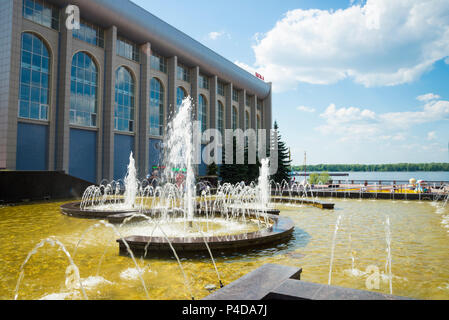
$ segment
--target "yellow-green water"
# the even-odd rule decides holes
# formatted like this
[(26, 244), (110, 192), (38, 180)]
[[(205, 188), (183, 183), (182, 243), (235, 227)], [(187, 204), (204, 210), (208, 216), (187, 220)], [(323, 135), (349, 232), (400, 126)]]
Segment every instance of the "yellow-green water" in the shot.
[[(335, 243), (332, 284), (352, 288), (376, 291), (390, 294), (388, 275), (385, 271), (387, 259), (386, 218), (390, 219), (392, 283), (393, 294), (422, 299), (449, 299), (449, 235), (447, 226), (449, 214), (449, 208), (439, 209), (428, 202), (373, 200), (350, 200), (326, 199), (335, 203), (335, 210), (329, 211), (312, 207), (282, 206), (280, 215), (290, 217), (295, 223), (294, 235), (290, 242), (267, 249), (250, 251), (245, 253), (216, 257), (216, 263), (222, 282), (226, 285), (266, 263), (303, 267), (302, 280), (328, 284), (332, 243), (337, 219), (341, 214), (341, 220)], [(140, 277), (134, 276), (135, 266), (131, 258), (118, 255), (117, 236), (112, 229), (100, 224), (86, 233), (75, 255), (74, 250), (83, 234), (99, 221), (72, 218), (62, 215), (59, 209), (62, 202), (52, 202), (0, 208), (0, 299), (13, 299), (21, 265), (31, 250), (42, 240), (52, 236), (63, 244), (73, 257), (74, 263), (78, 266), (88, 299), (147, 299)], [(201, 299), (210, 293), (204, 288), (210, 284), (218, 285), (218, 279), (210, 257), (188, 258), (178, 252), (189, 286), (185, 282), (182, 272), (175, 258), (137, 259), (138, 266), (145, 271), (142, 276), (150, 299), (190, 299), (189, 287), (195, 299)], [(65, 285), (66, 271), (70, 261), (59, 247), (46, 244), (35, 253), (24, 267), (24, 277), (20, 285), (18, 299), (39, 299), (52, 294), (69, 293)], [(372, 280), (376, 273), (363, 273), (368, 270), (379, 270), (380, 280), (377, 287)], [(81, 291), (70, 294), (65, 298), (82, 299)], [(352, 256), (356, 273), (352, 273)]]

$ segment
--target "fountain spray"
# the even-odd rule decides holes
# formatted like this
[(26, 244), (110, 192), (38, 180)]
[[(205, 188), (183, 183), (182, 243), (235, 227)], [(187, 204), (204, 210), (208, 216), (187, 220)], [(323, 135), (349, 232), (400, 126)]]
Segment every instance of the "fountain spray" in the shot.
[(130, 208), (134, 208), (135, 206), (136, 196), (138, 189), (137, 174), (136, 172), (135, 161), (133, 157), (133, 153), (131, 152), (130, 154), (128, 167), (127, 174), (124, 180), (125, 186), (124, 201), (125, 207)]
[[(194, 156), (192, 114), (192, 99), (188, 97), (183, 100), (179, 109), (173, 118), (169, 123), (167, 127), (167, 133), (164, 142), (165, 150), (164, 148), (165, 155), (164, 159), (165, 163), (165, 167), (164, 176), (167, 181), (176, 181), (176, 183), (184, 186), (183, 194), (184, 210), (184, 216), (190, 227), (194, 218), (195, 198), (195, 178), (193, 164), (194, 164), (193, 157)], [(185, 169), (185, 175), (181, 172)]]

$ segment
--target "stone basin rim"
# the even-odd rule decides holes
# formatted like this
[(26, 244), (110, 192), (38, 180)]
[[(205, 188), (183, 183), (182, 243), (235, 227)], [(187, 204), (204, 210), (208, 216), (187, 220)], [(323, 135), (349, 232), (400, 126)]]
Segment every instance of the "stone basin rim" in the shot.
[(138, 236), (134, 235), (115, 240), (119, 245), (121, 254), (128, 254), (124, 239), (134, 254), (143, 253), (148, 243), (150, 243), (147, 249), (148, 252), (160, 251), (165, 252), (171, 251), (170, 243), (176, 250), (181, 250), (191, 252), (207, 251), (205, 240), (211, 250), (220, 250), (239, 249), (251, 247), (256, 247), (273, 243), (286, 242), (292, 235), (294, 228), (294, 223), (290, 218), (273, 215), (268, 214), (268, 218), (273, 221), (273, 225), (260, 230), (247, 233), (242, 233), (234, 235), (213, 236), (199, 237), (168, 237), (169, 243), (165, 237)]

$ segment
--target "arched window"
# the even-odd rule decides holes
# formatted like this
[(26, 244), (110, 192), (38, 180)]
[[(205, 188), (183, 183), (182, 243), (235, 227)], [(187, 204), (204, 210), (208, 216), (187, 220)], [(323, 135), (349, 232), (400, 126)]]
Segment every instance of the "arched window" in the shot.
[(223, 104), (219, 101), (218, 100), (217, 107), (217, 128), (224, 137), (224, 108)]
[(201, 127), (201, 132), (202, 132), (206, 131), (207, 127), (207, 104), (206, 99), (203, 95), (199, 95), (198, 102), (198, 121), (200, 121)]
[(161, 82), (156, 78), (152, 78), (150, 84), (150, 108), (149, 112), (150, 122), (150, 134), (156, 136), (163, 136), (164, 112), (164, 89)]
[(187, 95), (186, 91), (181, 87), (178, 87), (177, 90), (177, 107), (176, 111), (178, 111), (181, 105), (183, 100)]
[(232, 123), (232, 129), (235, 130), (237, 129), (237, 109), (234, 105), (232, 108), (232, 119), (231, 117)]
[(49, 98), (50, 59), (49, 50), (42, 40), (33, 34), (29, 33), (22, 33), (22, 39), (21, 58), (19, 100), (19, 117), (29, 119), (48, 120)]
[(134, 80), (130, 72), (123, 66), (118, 68), (116, 72), (115, 87), (115, 105), (114, 128), (119, 131), (134, 132), (134, 123), (135, 101), (135, 89)]
[(261, 129), (261, 122), (260, 115), (257, 115), (256, 127), (256, 131), (257, 130)]
[[(245, 111), (245, 131), (249, 129), (250, 125), (249, 126), (250, 119), (250, 115), (248, 111)], [(245, 135), (244, 142), (246, 148), (248, 145), (248, 136)]]
[(70, 124), (93, 127), (97, 126), (97, 109), (98, 73), (97, 68), (91, 57), (84, 52), (78, 52), (73, 57), (71, 71), (71, 84), (70, 107)]

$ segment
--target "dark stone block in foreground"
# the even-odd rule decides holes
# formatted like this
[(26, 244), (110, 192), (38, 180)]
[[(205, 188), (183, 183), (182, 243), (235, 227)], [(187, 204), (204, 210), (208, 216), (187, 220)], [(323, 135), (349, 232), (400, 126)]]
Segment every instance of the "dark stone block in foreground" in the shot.
[(237, 280), (219, 290), (204, 298), (204, 300), (262, 300), (267, 294), (267, 293), (273, 290), (282, 282), (291, 278), (300, 279), (302, 269), (300, 268), (270, 264), (266, 264), (261, 267), (249, 273)]
[(335, 286), (332, 286), (288, 279), (264, 297), (265, 300), (409, 300), (410, 298), (395, 296), (376, 292), (360, 290)]
[(301, 268), (284, 266), (272, 264), (266, 264), (204, 298), (204, 300), (413, 300), (410, 298), (390, 295), (377, 292), (367, 291), (313, 283), (300, 281)]

